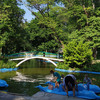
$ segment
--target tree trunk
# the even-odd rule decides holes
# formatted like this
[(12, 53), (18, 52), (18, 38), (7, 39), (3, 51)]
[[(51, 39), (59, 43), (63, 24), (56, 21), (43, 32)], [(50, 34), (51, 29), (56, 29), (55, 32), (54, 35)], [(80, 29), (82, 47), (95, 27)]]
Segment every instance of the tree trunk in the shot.
[(95, 60), (97, 56), (97, 48), (95, 48), (97, 47), (93, 48), (93, 56)]
[[(87, 16), (88, 19), (88, 14), (85, 8), (85, 5), (83, 5), (83, 7), (84, 11)], [(88, 22), (87, 20), (87, 24), (88, 26)]]

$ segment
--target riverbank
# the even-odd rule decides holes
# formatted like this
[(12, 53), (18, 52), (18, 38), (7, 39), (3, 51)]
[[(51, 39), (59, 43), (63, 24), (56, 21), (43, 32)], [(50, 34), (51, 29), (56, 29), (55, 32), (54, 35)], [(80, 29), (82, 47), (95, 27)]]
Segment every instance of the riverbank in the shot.
[(100, 64), (100, 60), (93, 60), (91, 65), (80, 67), (69, 67), (65, 65), (67, 64), (62, 63), (58, 63), (57, 67), (55, 68), (61, 69), (75, 71), (87, 71), (100, 72), (100, 66), (99, 68)]
[(38, 92), (32, 96), (26, 96), (15, 94), (5, 92), (4, 94), (4, 92), (0, 92), (0, 100), (57, 100), (55, 99), (60, 100), (74, 100), (72, 99), (77, 100), (86, 100), (84, 99), (83, 99), (75, 97), (69, 97), (61, 95), (54, 94), (43, 92), (39, 91), (41, 92)]

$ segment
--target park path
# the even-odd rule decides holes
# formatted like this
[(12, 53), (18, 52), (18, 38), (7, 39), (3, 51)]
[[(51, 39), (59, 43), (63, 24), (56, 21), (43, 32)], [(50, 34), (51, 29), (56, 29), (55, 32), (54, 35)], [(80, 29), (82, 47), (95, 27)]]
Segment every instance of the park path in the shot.
[(43, 92), (39, 91), (41, 92), (38, 92), (32, 96), (26, 96), (15, 94), (4, 92), (6, 93), (0, 92), (0, 100), (86, 100), (84, 99), (83, 99), (75, 97), (69, 97), (61, 95), (54, 94)]
[(83, 99), (75, 97), (70, 97), (62, 95), (55, 94), (51, 93), (42, 92), (38, 92), (32, 96), (31, 100), (85, 100), (87, 99)]

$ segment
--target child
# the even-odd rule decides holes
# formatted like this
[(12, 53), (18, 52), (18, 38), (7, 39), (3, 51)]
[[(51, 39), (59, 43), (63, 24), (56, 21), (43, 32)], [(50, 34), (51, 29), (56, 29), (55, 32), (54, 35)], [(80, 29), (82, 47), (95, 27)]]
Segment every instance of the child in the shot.
[[(55, 83), (55, 89), (57, 86), (58, 88), (61, 81), (61, 77), (59, 73), (52, 70), (51, 69), (50, 73), (53, 74), (54, 78), (53, 80)], [(52, 80), (51, 79), (51, 81), (52, 81)]]
[(89, 91), (89, 84), (93, 83), (92, 82), (90, 78), (89, 78), (87, 74), (86, 73), (83, 81), (83, 86), (85, 82), (87, 86), (87, 88)]

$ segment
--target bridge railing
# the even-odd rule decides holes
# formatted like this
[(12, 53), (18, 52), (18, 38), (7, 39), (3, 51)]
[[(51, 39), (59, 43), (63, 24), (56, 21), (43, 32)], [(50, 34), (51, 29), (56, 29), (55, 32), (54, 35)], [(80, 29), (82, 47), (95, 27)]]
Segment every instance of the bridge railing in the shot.
[(49, 57), (60, 58), (64, 57), (60, 54), (56, 53), (45, 52), (41, 51), (32, 51), (28, 52), (23, 52), (11, 54), (10, 55), (6, 55), (6, 57), (10, 57), (12, 58), (15, 57), (19, 57), (17, 58), (22, 57), (32, 57), (36, 56), (43, 57)]

